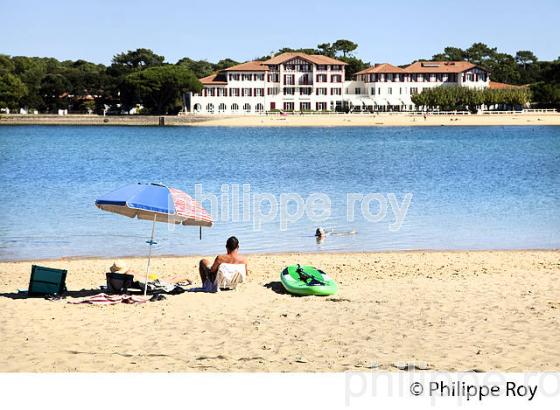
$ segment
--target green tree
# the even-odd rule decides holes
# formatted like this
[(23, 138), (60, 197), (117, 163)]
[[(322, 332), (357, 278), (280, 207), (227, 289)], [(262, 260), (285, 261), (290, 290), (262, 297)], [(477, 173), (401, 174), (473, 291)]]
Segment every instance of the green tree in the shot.
[(353, 42), (349, 40), (341, 39), (339, 39), (332, 44), (332, 47), (335, 52), (342, 52), (343, 56), (344, 57), (356, 50), (358, 46), (358, 44)]
[(368, 67), (369, 65), (360, 59), (353, 57), (341, 57), (338, 59), (348, 64), (345, 69), (345, 74), (346, 80), (351, 80), (352, 76), (357, 72), (362, 70)]
[(5, 108), (16, 109), (20, 107), (20, 102), (21, 100), (27, 92), (27, 89), (25, 85), (18, 77), (10, 73), (0, 74), (0, 108)]
[(525, 69), (526, 69), (528, 65), (537, 63), (538, 59), (534, 54), (533, 52), (526, 50), (521, 50), (516, 52), (515, 59), (516, 63), (520, 65)]
[(318, 51), (312, 48), (298, 48), (296, 49), (288, 47), (284, 47), (280, 49), (279, 49), (277, 53), (278, 54), (280, 54), (290, 52), (299, 52), (309, 54), (316, 54), (317, 52)]
[(505, 53), (495, 53), (491, 60), (487, 60), (485, 63), (485, 67), (489, 69), (491, 73), (491, 78), (495, 81), (513, 84), (519, 84), (521, 78), (519, 70), (514, 58), (510, 55)]
[(0, 75), (1, 75), (9, 73), (13, 73), (15, 70), (15, 65), (8, 55), (6, 55), (0, 54)]
[(72, 91), (71, 84), (62, 74), (48, 74), (41, 80), (40, 92), (45, 105), (43, 108), (49, 111), (53, 112), (59, 109), (68, 109), (69, 95)]
[(448, 87), (442, 86), (433, 88), (425, 89), (419, 94), (413, 95), (411, 98), (415, 105), (427, 108), (432, 110), (437, 109), (445, 111), (466, 110), (475, 111), (484, 104), (488, 106), (500, 104), (509, 106), (510, 108), (523, 106), (530, 100), (531, 96), (530, 91), (526, 88), (498, 89), (475, 89), (466, 87), (454, 86)]
[(27, 94), (22, 99), (21, 104), (26, 107), (38, 109), (43, 109), (45, 105), (40, 93), (40, 89), (42, 80), (47, 73), (47, 65), (45, 59), (20, 56), (16, 56), (11, 58), (15, 67), (14, 72), (25, 84), (28, 90)]
[(205, 77), (209, 75), (215, 71), (215, 66), (211, 63), (205, 60), (200, 60), (196, 61), (189, 58), (182, 58), (176, 63), (178, 66), (182, 66), (193, 72), (196, 77), (199, 78)]
[(411, 101), (419, 108), (421, 108), (426, 107), (427, 103), (427, 97), (425, 93), (421, 92), (422, 93), (417, 93), (412, 95), (411, 97)]
[(181, 104), (181, 98), (183, 94), (189, 91), (198, 92), (202, 89), (202, 85), (191, 71), (184, 67), (176, 65), (163, 65), (165, 66), (153, 67), (132, 73), (125, 77), (122, 86), (123, 102), (128, 106), (132, 106), (140, 102), (151, 114), (166, 114), (179, 111)]
[(120, 53), (114, 56), (112, 60), (111, 69), (113, 75), (118, 76), (130, 73), (131, 72), (157, 66), (162, 66), (166, 57), (155, 54), (151, 49), (140, 48), (132, 51), (130, 50), (125, 53)]
[(556, 108), (560, 109), (560, 84), (555, 84), (540, 82), (531, 86), (531, 90), (533, 94), (533, 100), (539, 107), (546, 108)]
[(539, 108), (556, 108), (560, 109), (560, 58), (552, 62), (540, 63), (541, 71), (540, 73), (541, 79), (530, 87), (533, 94), (533, 100)]
[(527, 84), (534, 83), (541, 80), (542, 67), (539, 63), (538, 59), (533, 52), (526, 50), (521, 50), (516, 53), (515, 57), (515, 61), (518, 67), (519, 77), (519, 82), (523, 84)]
[(448, 46), (444, 48), (444, 52), (439, 54), (434, 55), (432, 58), (433, 61), (462, 61), (467, 59), (467, 53), (460, 48)]
[(336, 56), (336, 51), (331, 43), (322, 43), (317, 46), (318, 52), (318, 54), (326, 55), (327, 56), (333, 58)]
[(214, 66), (214, 70), (219, 71), (239, 64), (238, 62), (232, 59), (228, 58), (218, 61)]
[(475, 64), (484, 66), (487, 62), (491, 60), (495, 57), (497, 50), (496, 48), (491, 48), (483, 43), (475, 43), (465, 51), (467, 59), (471, 62)]

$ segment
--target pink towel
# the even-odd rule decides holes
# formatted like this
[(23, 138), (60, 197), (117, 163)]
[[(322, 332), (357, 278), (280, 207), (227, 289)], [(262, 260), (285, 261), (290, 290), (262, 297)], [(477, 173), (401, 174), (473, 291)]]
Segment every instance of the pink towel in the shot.
[(133, 304), (138, 303), (143, 303), (147, 302), (150, 298), (148, 297), (132, 295), (108, 295), (104, 293), (101, 293), (90, 297), (86, 297), (76, 301), (70, 301), (67, 303), (76, 304), (88, 304), (111, 305), (121, 303)]

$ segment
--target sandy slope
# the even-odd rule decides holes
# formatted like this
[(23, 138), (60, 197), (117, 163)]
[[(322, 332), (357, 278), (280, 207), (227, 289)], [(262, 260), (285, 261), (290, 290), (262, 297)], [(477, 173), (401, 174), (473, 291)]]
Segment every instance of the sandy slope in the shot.
[[(212, 294), (189, 293), (142, 305), (91, 306), (39, 299), (19, 299), (12, 293), (18, 288), (27, 287), (31, 262), (0, 263), (0, 371), (338, 371), (374, 368), (393, 371), (395, 361), (425, 363), (436, 370), (560, 371), (560, 251), (487, 251), (482, 252), (410, 252), (355, 254), (289, 254), (251, 256), (251, 280), (235, 291)], [(282, 267), (293, 262), (308, 263), (324, 268), (339, 282), (340, 292), (332, 297), (293, 297), (283, 292), (277, 278)], [(43, 261), (47, 266), (68, 268), (70, 290), (91, 289), (103, 283), (103, 273), (112, 261), (99, 259)], [(196, 279), (196, 257), (191, 257), (156, 258), (154, 265), (164, 278), (186, 275)], [(127, 259), (131, 266), (143, 269), (144, 259)]]

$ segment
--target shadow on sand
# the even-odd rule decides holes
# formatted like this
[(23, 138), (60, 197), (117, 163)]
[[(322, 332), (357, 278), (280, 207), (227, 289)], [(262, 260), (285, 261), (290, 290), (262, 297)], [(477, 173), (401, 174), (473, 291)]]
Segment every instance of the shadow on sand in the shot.
[(265, 288), (270, 289), (274, 292), (278, 294), (284, 295), (288, 295), (292, 297), (300, 297), (303, 295), (290, 294), (292, 293), (287, 292), (280, 281), (272, 281), (263, 285)]
[[(104, 292), (99, 289), (83, 289), (78, 291), (68, 291), (63, 294), (63, 298), (78, 298), (91, 296), (96, 295)], [(0, 293), (0, 298), (7, 298), (15, 300), (22, 299), (38, 299), (42, 298), (46, 299), (49, 297), (30, 297), (25, 293), (12, 292), (10, 293)]]

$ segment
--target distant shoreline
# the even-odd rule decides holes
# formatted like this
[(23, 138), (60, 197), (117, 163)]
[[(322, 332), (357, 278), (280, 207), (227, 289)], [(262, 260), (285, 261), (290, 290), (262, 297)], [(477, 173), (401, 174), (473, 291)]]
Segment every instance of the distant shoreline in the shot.
[(111, 116), (70, 114), (65, 116), (51, 115), (0, 115), (0, 125), (12, 126), (23, 125), (83, 126), (87, 125), (96, 126), (158, 126), (160, 117), (164, 118), (165, 126), (215, 126), (238, 127), (339, 127), (358, 126), (362, 127), (401, 126), (504, 126), (519, 125), (532, 126), (539, 125), (556, 126), (560, 125), (560, 113), (543, 113), (459, 115), (447, 114), (442, 115), (428, 114), (426, 117), (404, 113), (382, 113), (378, 114), (314, 114), (300, 115), (296, 114), (285, 116), (267, 115), (211, 116), (196, 115), (174, 116)]
[[(477, 249), (456, 249), (420, 248), (384, 250), (353, 250), (327, 251), (321, 252), (314, 250), (305, 251), (251, 252), (243, 253), (250, 257), (285, 256), (318, 256), (323, 255), (342, 256), (355, 255), (353, 256), (376, 255), (409, 254), (423, 254), (446, 253), (450, 254), (491, 253), (497, 252), (502, 253), (536, 252), (549, 253), (556, 253), (560, 252), (560, 248), (552, 247), (548, 248), (499, 248)], [(145, 253), (129, 254), (124, 254), (118, 255), (84, 255), (49, 257), (25, 258), (0, 258), (0, 264), (17, 263), (35, 263), (104, 260), (108, 261), (125, 259), (134, 260), (143, 260), (147, 257)], [(164, 259), (199, 258), (207, 257), (207, 255), (198, 253), (176, 254), (167, 254), (153, 255), (154, 258)]]

